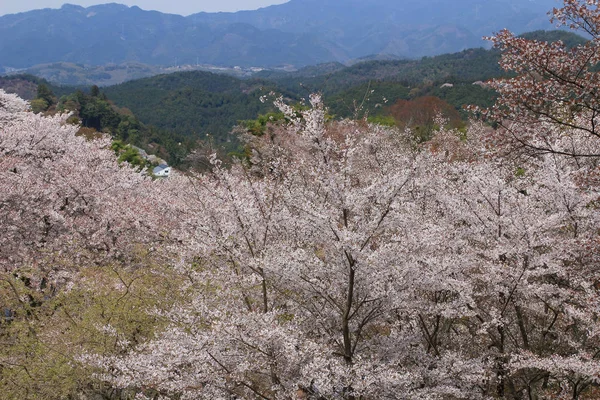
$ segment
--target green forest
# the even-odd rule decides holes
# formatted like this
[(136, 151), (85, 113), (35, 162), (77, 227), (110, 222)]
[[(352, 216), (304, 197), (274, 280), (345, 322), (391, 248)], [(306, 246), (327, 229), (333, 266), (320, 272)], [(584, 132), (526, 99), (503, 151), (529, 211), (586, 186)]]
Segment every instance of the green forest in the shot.
[[(445, 112), (444, 116), (455, 120), (457, 114), (465, 123), (469, 116), (465, 109), (468, 104), (487, 108), (495, 102), (496, 93), (482, 83), (490, 79), (510, 76), (499, 67), (500, 52), (494, 49), (488, 50), (479, 48), (417, 60), (384, 60), (362, 61), (347, 67), (339, 63), (330, 63), (306, 67), (294, 72), (258, 72), (253, 77), (244, 79), (202, 71), (178, 72), (135, 80), (108, 87), (77, 87), (57, 85), (31, 75), (13, 75), (0, 78), (0, 87), (28, 99), (34, 99), (33, 110), (55, 112), (73, 112), (76, 119), (86, 128), (109, 133), (116, 140), (139, 147), (166, 160), (172, 165), (185, 169), (191, 167), (188, 156), (196, 150), (209, 148), (224, 156), (241, 153), (243, 146), (233, 128), (237, 126), (252, 126), (252, 121), (275, 111), (272, 101), (280, 95), (291, 103), (301, 104), (311, 93), (321, 93), (332, 119), (365, 118), (372, 122), (405, 127), (407, 123), (424, 132), (431, 130), (432, 122), (415, 122), (414, 115), (423, 113), (419, 106), (428, 102), (419, 99), (435, 97), (440, 100), (438, 107), (449, 110), (446, 104), (454, 108), (458, 114)], [(562, 40), (569, 48), (587, 42), (580, 36), (566, 31), (535, 31), (522, 36), (528, 39), (551, 41)], [(402, 103), (403, 111), (399, 111), (398, 102)]]

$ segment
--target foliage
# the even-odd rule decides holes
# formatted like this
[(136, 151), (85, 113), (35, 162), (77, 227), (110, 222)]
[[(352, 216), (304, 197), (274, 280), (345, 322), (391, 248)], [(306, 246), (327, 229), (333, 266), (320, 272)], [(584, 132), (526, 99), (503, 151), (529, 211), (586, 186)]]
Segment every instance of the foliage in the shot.
[(177, 220), (176, 214), (170, 214), (168, 193), (178, 196), (169, 184), (177, 186), (176, 181), (155, 183), (125, 165), (119, 166), (108, 137), (100, 135), (89, 139), (77, 135), (78, 126), (64, 123), (65, 116), (43, 116), (27, 112), (27, 102), (0, 91), (0, 225), (3, 232), (0, 250), (0, 305), (3, 311), (0, 330), (3, 345), (0, 351), (0, 387), (6, 399), (43, 399), (77, 397), (83, 394), (109, 394), (111, 390), (93, 378), (93, 370), (79, 358), (86, 353), (120, 354), (130, 345), (148, 340), (161, 325), (159, 317), (154, 312), (179, 297), (172, 285), (177, 285), (178, 279), (162, 267), (172, 255), (168, 246), (176, 242), (172, 222)]
[(430, 96), (426, 96), (417, 98), (413, 100), (399, 100), (394, 104), (389, 107), (388, 112), (395, 120), (398, 126), (404, 129), (410, 129), (420, 143), (429, 140), (433, 135), (435, 130), (439, 130), (440, 128), (457, 129), (464, 126), (460, 115), (455, 108), (446, 102), (436, 97)]
[(139, 170), (142, 170), (151, 166), (151, 164), (140, 154), (139, 150), (130, 145), (124, 144), (121, 140), (116, 140), (112, 142), (111, 149), (114, 151), (118, 158), (119, 163), (126, 162), (133, 167)]
[(56, 104), (56, 99), (53, 92), (52, 91), (48, 86), (43, 83), (40, 83), (37, 88), (37, 94), (36, 98), (39, 99), (44, 100), (48, 105), (52, 105)]
[[(461, 131), (439, 122), (430, 140), (418, 144), (411, 131), (360, 120), (330, 120), (320, 95), (309, 96), (310, 107), (293, 107), (280, 98), (274, 103), (284, 117), (271, 125), (268, 115), (249, 125), (260, 134), (245, 134), (248, 156), (227, 168), (214, 154), (208, 172), (154, 181), (119, 163), (107, 137), (86, 139), (60, 116), (44, 116), (27, 111), (28, 103), (0, 91), (0, 288), (0, 304), (6, 311), (0, 325), (0, 386), (6, 397), (42, 399), (90, 397), (152, 399), (397, 399), (593, 399), (600, 390), (600, 269), (600, 139), (597, 134), (596, 85), (594, 40), (567, 52), (561, 45), (533, 42), (502, 32), (494, 39), (504, 47), (503, 65), (516, 69), (514, 77), (492, 83), (500, 95), (487, 114), (505, 126), (495, 130), (476, 120)], [(564, 7), (554, 11), (555, 17), (594, 32), (598, 29), (597, 1), (564, 0)], [(453, 107), (434, 97), (399, 102), (396, 112), (408, 110), (413, 120), (436, 105), (456, 113)]]
[(285, 115), (281, 113), (268, 113), (263, 115), (259, 115), (257, 119), (253, 120), (241, 121), (241, 126), (249, 133), (256, 136), (260, 136), (264, 135), (267, 131), (267, 125), (270, 123), (275, 123), (287, 120), (286, 119)]
[(491, 107), (495, 102), (497, 96), (496, 91), (491, 88), (484, 83), (477, 83), (456, 84), (451, 87), (438, 87), (432, 88), (426, 91), (427, 95), (438, 97), (450, 104), (465, 117), (467, 116), (466, 110), (464, 110), (468, 105), (472, 105), (482, 107)]
[(254, 118), (258, 115), (272, 110), (272, 106), (261, 102), (259, 97), (270, 92), (263, 82), (249, 81), (245, 82), (232, 77), (197, 71), (164, 75), (126, 83), (105, 89), (107, 94), (115, 103), (130, 109), (145, 123), (177, 134), (195, 140), (205, 139), (209, 134), (217, 145), (230, 149), (236, 149), (238, 145), (237, 138), (228, 134), (239, 121)]
[(370, 116), (367, 118), (367, 122), (380, 125), (390, 127), (396, 126), (396, 120), (392, 117), (390, 116), (386, 116), (379, 115), (375, 116)]
[(48, 111), (49, 108), (57, 104), (56, 98), (50, 88), (44, 83), (40, 83), (37, 87), (37, 94), (35, 98), (30, 102), (32, 111), (35, 113), (40, 113)]
[(32, 111), (35, 113), (41, 113), (46, 111), (49, 107), (49, 103), (45, 100), (40, 98), (37, 98), (32, 100), (30, 104), (31, 104)]
[[(598, 93), (599, 77), (595, 67), (600, 60), (598, 22), (598, 1), (565, 0), (564, 7), (552, 10), (553, 19), (560, 24), (591, 34), (592, 40), (571, 49), (561, 41), (551, 43), (517, 37), (507, 30), (503, 30), (490, 39), (496, 47), (503, 51), (501, 65), (505, 70), (513, 72), (518, 76), (507, 79), (492, 80), (491, 86), (498, 92), (498, 99), (493, 107), (486, 109), (474, 108), (478, 112), (500, 124), (505, 128), (496, 140), (512, 143), (510, 148), (533, 152), (547, 152), (578, 156), (598, 157), (600, 152), (588, 147), (580, 148), (589, 138), (598, 138), (600, 134), (597, 130), (596, 118), (600, 109), (600, 97)], [(569, 138), (555, 130), (541, 131), (540, 127), (548, 124), (565, 128), (569, 133)]]
[[(10, 307), (11, 319), (0, 322), (0, 335), (4, 344), (0, 352), (0, 358), (3, 367), (0, 376), (0, 386), (4, 399), (53, 399), (103, 395), (110, 398), (119, 392), (92, 378), (93, 374), (98, 371), (81, 362), (80, 357), (88, 352), (99, 354), (119, 354), (133, 344), (148, 340), (162, 325), (162, 319), (153, 312), (171, 303), (178, 294), (173, 274), (155, 269), (133, 270), (116, 266), (106, 266), (80, 270), (76, 277), (77, 285), (68, 291), (54, 287), (45, 287), (41, 291), (7, 275), (0, 283), (0, 300), (5, 308)], [(18, 304), (17, 297), (30, 298), (29, 302)]]
[(358, 85), (344, 91), (339, 92), (326, 98), (330, 113), (341, 119), (346, 118), (352, 118), (356, 119), (371, 115), (383, 115), (386, 106), (400, 99), (409, 99), (409, 89), (400, 83), (376, 81)]
[[(174, 166), (182, 166), (186, 155), (195, 147), (194, 141), (180, 135), (143, 124), (129, 109), (116, 107), (97, 86), (93, 86), (88, 94), (80, 90), (61, 97), (56, 109), (60, 112), (72, 112), (71, 122), (79, 121), (83, 127), (110, 134), (117, 141), (141, 147), (166, 159)], [(136, 158), (133, 149), (130, 149), (128, 154), (123, 156), (122, 162), (126, 159), (141, 167), (144, 163)]]

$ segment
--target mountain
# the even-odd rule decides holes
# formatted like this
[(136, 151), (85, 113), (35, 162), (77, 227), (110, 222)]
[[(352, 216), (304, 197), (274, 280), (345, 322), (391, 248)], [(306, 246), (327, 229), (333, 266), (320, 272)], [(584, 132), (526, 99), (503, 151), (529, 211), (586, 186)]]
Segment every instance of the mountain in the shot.
[(292, 64), (312, 64), (324, 59), (335, 59), (330, 50), (334, 45), (324, 45), (317, 35), (299, 34), (259, 29), (247, 24), (235, 23), (214, 27), (184, 17), (115, 4), (86, 7), (66, 5), (59, 9), (45, 9), (0, 17), (0, 59), (2, 65), (17, 68), (25, 68), (33, 65), (63, 61), (67, 62), (96, 65), (111, 63), (136, 62), (157, 65), (171, 65), (199, 63), (230, 65), (276, 65), (284, 62)]
[(131, 62), (120, 64), (107, 64), (94, 66), (65, 62), (56, 62), (52, 63), (36, 65), (21, 71), (6, 72), (5, 75), (11, 76), (25, 73), (45, 79), (55, 84), (74, 86), (106, 86), (119, 84), (127, 81), (169, 73), (199, 70), (240, 77), (247, 77), (255, 73), (256, 69), (229, 68), (206, 65), (188, 65), (172, 67), (165, 67), (154, 65)]
[(67, 4), (59, 9), (43, 9), (0, 17), (0, 70), (7, 68), (25, 68), (38, 64), (65, 62), (93, 65), (132, 62), (156, 65), (209, 64), (235, 66), (268, 66), (290, 65), (301, 66), (327, 62), (343, 62), (371, 55), (410, 58), (453, 52), (484, 45), (480, 37), (506, 27), (518, 32), (550, 27), (546, 13), (555, 5), (555, 0), (402, 0), (292, 0), (286, 3), (256, 10), (233, 13), (200, 13), (185, 17), (116, 4), (99, 5), (86, 8)]
[(205, 23), (212, 27), (244, 22), (260, 29), (276, 29), (291, 33), (313, 33), (339, 46), (350, 58), (358, 58), (372, 54), (388, 54), (412, 58), (428, 55), (447, 53), (483, 45), (482, 37), (504, 28), (510, 29), (518, 33), (550, 27), (546, 13), (558, 4), (553, 0), (401, 0), (292, 0), (285, 4), (263, 8), (258, 10), (233, 13), (199, 13), (187, 17), (198, 23)]

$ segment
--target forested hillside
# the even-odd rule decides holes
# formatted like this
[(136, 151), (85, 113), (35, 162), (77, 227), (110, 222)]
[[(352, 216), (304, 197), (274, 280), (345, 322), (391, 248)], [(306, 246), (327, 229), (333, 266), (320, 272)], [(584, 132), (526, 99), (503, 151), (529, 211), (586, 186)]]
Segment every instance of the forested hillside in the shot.
[[(355, 107), (362, 104), (364, 110), (374, 113), (383, 113), (386, 104), (401, 99), (413, 98), (433, 92), (443, 98), (447, 97), (458, 110), (468, 104), (488, 105), (493, 99), (493, 93), (471, 84), (479, 80), (484, 80), (503, 75), (498, 65), (499, 54), (496, 50), (472, 49), (460, 53), (445, 55), (414, 61), (365, 61), (346, 68), (338, 64), (309, 67), (290, 74), (258, 74), (258, 78), (243, 80), (232, 77), (199, 71), (169, 74), (130, 82), (104, 89), (107, 96), (121, 106), (129, 108), (144, 122), (190, 136), (204, 135), (208, 133), (218, 136), (220, 143), (228, 140), (225, 136), (238, 121), (254, 118), (273, 109), (268, 104), (260, 102), (260, 97), (274, 91), (296, 102), (316, 90), (322, 93), (333, 114), (339, 117), (350, 117), (357, 111)], [(441, 91), (438, 86), (447, 82), (457, 83), (456, 87)]]
[[(129, 109), (116, 106), (97, 86), (79, 88), (53, 85), (45, 80), (29, 75), (14, 75), (0, 80), (0, 88), (8, 93), (15, 93), (30, 101), (30, 107), (33, 112), (51, 116), (58, 114), (69, 114), (68, 123), (82, 125), (78, 134), (89, 137), (93, 137), (99, 134), (109, 134), (121, 161), (126, 161), (138, 168), (151, 167), (150, 163), (143, 160), (131, 145), (141, 148), (150, 154), (155, 155), (182, 169), (191, 167), (186, 158), (198, 145), (198, 138), (183, 135), (143, 123)], [(225, 150), (216, 148), (219, 153)]]
[[(418, 61), (366, 61), (347, 67), (340, 64), (326, 64), (308, 67), (292, 73), (258, 73), (256, 78), (245, 79), (199, 71), (176, 73), (138, 80), (103, 89), (107, 96), (119, 106), (128, 108), (143, 122), (194, 140), (210, 140), (229, 151), (239, 150), (237, 136), (230, 134), (232, 128), (242, 121), (256, 119), (259, 115), (274, 111), (270, 103), (261, 101), (261, 97), (272, 92), (285, 97), (292, 102), (297, 102), (314, 92), (321, 92), (332, 116), (336, 118), (354, 118), (370, 116), (381, 123), (405, 125), (406, 119), (419, 112), (419, 103), (406, 103), (406, 107), (415, 106), (411, 112), (394, 116), (393, 105), (400, 100), (413, 100), (425, 96), (436, 96), (451, 105), (465, 120), (468, 115), (463, 109), (466, 105), (492, 106), (496, 94), (480, 82), (506, 75), (499, 66), (500, 54), (498, 50), (471, 49), (458, 53), (423, 58)], [(528, 34), (539, 40), (562, 40), (570, 46), (586, 41), (573, 33), (539, 31)], [(451, 86), (441, 87), (449, 82)]]
[[(463, 109), (466, 105), (492, 106), (496, 94), (480, 82), (505, 74), (498, 65), (500, 54), (498, 50), (471, 49), (458, 53), (424, 58), (418, 61), (405, 60), (365, 61), (346, 67), (338, 63), (323, 64), (304, 68), (293, 73), (273, 72), (260, 72), (255, 78), (245, 79), (199, 71), (176, 73), (138, 80), (102, 89), (103, 95), (119, 107), (128, 109), (145, 127), (124, 138), (115, 126), (108, 124), (99, 130), (114, 130), (114, 136), (162, 155), (175, 165), (184, 165), (183, 160), (197, 146), (196, 141), (208, 142), (224, 154), (241, 150), (237, 135), (231, 135), (232, 128), (243, 121), (256, 119), (259, 115), (274, 111), (270, 101), (261, 101), (261, 97), (270, 93), (281, 94), (292, 102), (297, 102), (314, 92), (321, 92), (332, 116), (337, 119), (369, 117), (371, 121), (391, 125), (405, 126), (410, 119), (414, 128), (425, 129), (427, 138), (433, 123), (415, 115), (424, 113), (433, 118), (432, 114), (420, 108), (433, 105), (425, 96), (433, 96), (446, 102), (431, 101), (448, 110), (445, 104), (452, 106), (464, 121), (468, 115)], [(0, 85), (10, 92), (18, 92), (27, 98), (33, 98), (38, 84), (42, 83), (51, 89), (57, 97), (70, 96), (77, 90), (88, 91), (89, 87), (77, 88), (53, 85), (46, 81), (30, 76), (14, 75), (0, 80)], [(585, 39), (572, 33), (560, 31), (549, 32), (537, 31), (526, 35), (539, 40), (562, 40), (569, 46), (585, 43)], [(454, 120), (458, 114), (452, 113), (445, 116)]]
[[(345, 68), (339, 64), (325, 64), (303, 68), (296, 72), (287, 73), (266, 71), (257, 73), (255, 77), (268, 79), (291, 91), (299, 91), (300, 83), (307, 90), (316, 90), (328, 93), (345, 90), (358, 84), (368, 81), (389, 81), (402, 83), (406, 86), (417, 86), (429, 83), (441, 84), (445, 83), (485, 81), (493, 77), (502, 76), (503, 72), (499, 65), (500, 53), (497, 49), (488, 50), (481, 48), (474, 48), (455, 53), (445, 54), (432, 57), (425, 57), (419, 60), (384, 60), (364, 61)], [(536, 31), (527, 33), (521, 37), (542, 41), (553, 42), (561, 40), (570, 48), (585, 43), (586, 39), (572, 32), (560, 31)]]
[(28, 74), (11, 74), (11, 75), (0, 77), (0, 89), (2, 89), (8, 93), (13, 93), (17, 94), (22, 98), (26, 100), (31, 100), (35, 98), (37, 94), (37, 88), (39, 84), (43, 84), (49, 88), (55, 95), (60, 96), (71, 92), (75, 89), (71, 87), (65, 87), (51, 83), (43, 78)]
[[(0, 89), (0, 394), (5, 400), (224, 400), (424, 400), (595, 400), (600, 398), (600, 52), (600, 12), (595, 1), (566, 0), (553, 13), (556, 23), (588, 31), (593, 39), (576, 47), (521, 38), (504, 29), (491, 38), (506, 74), (481, 86), (455, 80), (453, 86), (426, 83), (415, 87), (394, 79), (355, 82), (330, 96), (361, 96), (357, 103), (387, 112), (342, 119), (331, 114), (319, 92), (297, 103), (291, 97), (271, 96), (269, 101), (277, 111), (246, 124), (244, 155), (230, 163), (211, 152), (199, 152), (209, 167), (202, 171), (174, 171), (170, 177), (155, 179), (121, 158), (114, 134), (130, 137), (143, 128), (132, 112), (116, 106), (98, 86), (58, 96), (41, 80), (30, 103)], [(153, 95), (175, 112), (187, 100), (199, 109), (222, 108), (220, 100), (258, 97), (259, 82), (190, 72), (128, 83), (137, 96)], [(478, 119), (465, 124), (455, 107), (431, 93), (474, 89), (494, 93), (492, 105), (469, 108)], [(380, 107), (369, 98), (378, 91), (396, 97)]]
[(117, 104), (129, 108), (144, 122), (191, 138), (206, 139), (206, 135), (211, 135), (220, 146), (230, 141), (237, 143), (235, 136), (228, 135), (239, 121), (253, 118), (274, 108), (271, 104), (259, 101), (261, 97), (276, 89), (273, 85), (265, 81), (245, 81), (228, 76), (199, 71), (169, 74), (126, 83), (116, 86), (106, 88), (105, 93)]

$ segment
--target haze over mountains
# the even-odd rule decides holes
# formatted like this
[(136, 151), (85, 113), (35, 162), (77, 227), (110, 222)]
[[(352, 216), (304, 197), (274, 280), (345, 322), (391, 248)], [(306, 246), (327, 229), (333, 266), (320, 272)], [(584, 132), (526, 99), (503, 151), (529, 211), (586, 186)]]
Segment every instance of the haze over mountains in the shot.
[(59, 9), (44, 9), (0, 17), (0, 68), (25, 68), (39, 64), (63, 61), (92, 65), (111, 63), (138, 62), (155, 65), (208, 64), (271, 67), (285, 65), (302, 66), (333, 61), (343, 62), (371, 55), (382, 55), (386, 57), (411, 58), (453, 52), (484, 45), (481, 37), (507, 27), (517, 33), (551, 27), (546, 14), (556, 4), (556, 0), (402, 0), (292, 0), (287, 3), (257, 10), (232, 13), (199, 13), (185, 17), (116, 4), (100, 5), (86, 8), (67, 4)]

